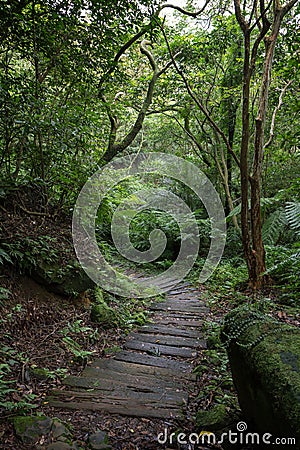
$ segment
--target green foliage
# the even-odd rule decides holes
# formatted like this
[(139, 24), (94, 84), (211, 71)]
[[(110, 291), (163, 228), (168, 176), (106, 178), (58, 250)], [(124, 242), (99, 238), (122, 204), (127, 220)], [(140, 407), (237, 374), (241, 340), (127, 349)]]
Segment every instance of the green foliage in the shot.
[[(32, 393), (22, 393), (22, 396), (19, 395), (20, 393), (16, 383), (14, 374), (16, 369), (15, 366), (22, 362), (27, 362), (22, 353), (18, 353), (16, 350), (9, 346), (5, 346), (0, 349), (0, 408), (10, 412), (19, 412), (23, 413), (28, 412), (32, 409), (38, 406), (32, 403), (31, 403), (36, 397), (36, 395)], [(14, 394), (16, 400), (12, 401), (11, 399)]]
[(294, 230), (300, 240), (300, 202), (288, 202), (285, 209), (285, 212), (287, 220), (291, 228)]
[[(13, 263), (18, 266), (21, 272), (30, 271), (37, 266), (38, 260), (43, 260), (47, 264), (52, 264), (59, 258), (58, 249), (53, 247), (53, 243), (57, 241), (54, 237), (47, 236), (39, 236), (35, 238), (30, 237), (26, 237), (19, 240), (16, 240), (12, 243), (3, 243), (4, 252), (6, 255), (6, 260)], [(4, 262), (0, 261), (0, 266)]]
[(271, 275), (274, 280), (281, 291), (280, 300), (285, 303), (292, 305), (299, 306), (300, 290), (300, 282), (299, 278), (300, 268), (300, 249), (299, 251), (300, 244), (296, 243), (294, 248), (290, 248), (277, 245), (278, 246), (266, 246), (266, 250), (268, 267), (267, 274)]

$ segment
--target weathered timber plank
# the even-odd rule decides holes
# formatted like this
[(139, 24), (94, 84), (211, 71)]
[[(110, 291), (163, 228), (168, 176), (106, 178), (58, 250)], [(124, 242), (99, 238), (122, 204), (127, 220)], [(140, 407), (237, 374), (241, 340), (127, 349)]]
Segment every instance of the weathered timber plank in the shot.
[(188, 358), (195, 357), (198, 353), (189, 348), (182, 348), (163, 345), (151, 343), (136, 341), (138, 340), (133, 340), (125, 342), (125, 348), (134, 350), (138, 350), (155, 354), (161, 355), (165, 355), (183, 357)]
[(201, 335), (198, 331), (189, 329), (172, 326), (160, 325), (152, 324), (154, 325), (146, 325), (139, 328), (137, 332), (142, 333), (165, 334), (173, 336), (180, 336), (193, 338), (201, 337)]
[(165, 368), (176, 371), (191, 371), (192, 369), (191, 364), (186, 363), (173, 360), (169, 358), (149, 355), (128, 351), (127, 350), (117, 353), (114, 359), (120, 361), (135, 363), (157, 367)]
[(154, 322), (158, 316), (162, 317), (163, 318), (169, 318), (167, 317), (195, 320), (199, 320), (202, 318), (201, 317), (198, 313), (181, 311), (182, 312), (176, 311), (165, 311), (161, 310), (159, 311), (155, 311), (155, 315), (151, 318)]
[(157, 404), (157, 406), (151, 404), (150, 406), (138, 403), (137, 401), (129, 402), (128, 399), (112, 403), (110, 397), (102, 400), (92, 399), (89, 401), (71, 401), (67, 403), (64, 401), (58, 401), (54, 400), (49, 402), (51, 406), (61, 408), (66, 408), (75, 410), (78, 409), (82, 410), (83, 409), (94, 411), (101, 411), (113, 414), (117, 414), (135, 417), (156, 418), (161, 419), (182, 418), (182, 411), (179, 406), (171, 408), (169, 404), (167, 408), (162, 407), (162, 405)]
[(108, 369), (122, 374), (123, 376), (128, 373), (137, 376), (141, 375), (158, 377), (159, 378), (176, 379), (195, 380), (197, 375), (190, 373), (191, 368), (185, 369), (186, 370), (175, 371), (172, 369), (161, 367), (150, 366), (122, 361), (118, 361), (114, 359), (95, 359), (92, 364), (84, 369), (83, 373), (91, 373), (86, 371), (93, 369), (99, 371), (104, 371)]
[(110, 399), (112, 403), (125, 400), (133, 401), (134, 400), (141, 404), (150, 405), (160, 402), (159, 406), (171, 405), (169, 407), (177, 407), (178, 405), (187, 404), (188, 400), (188, 393), (184, 391), (179, 391), (169, 390), (149, 392), (127, 391), (108, 393), (104, 395), (102, 391), (81, 389), (75, 388), (77, 389), (57, 390), (52, 391), (50, 398), (53, 399), (60, 399), (64, 398), (66, 402), (71, 402), (75, 398), (79, 400), (90, 400), (95, 399), (95, 401), (101, 401), (106, 399)]
[[(124, 379), (126, 379), (126, 383), (132, 385), (134, 384), (133, 379), (137, 382), (139, 386), (149, 386), (150, 384), (154, 386), (158, 385), (159, 387), (168, 386), (171, 382), (171, 386), (180, 387), (188, 381), (195, 381), (197, 375), (185, 372), (181, 374), (168, 370), (164, 373), (160, 372), (156, 369), (152, 368), (152, 372), (143, 371), (135, 372), (133, 368), (131, 372), (127, 366), (124, 372), (117, 372), (112, 366), (109, 370), (107, 369), (90, 367), (86, 367), (82, 373), (81, 377), (93, 378), (96, 380), (107, 380), (111, 379), (114, 381), (118, 380), (124, 383)], [(153, 366), (142, 366), (148, 368)], [(153, 383), (153, 377), (155, 381)]]
[(196, 320), (192, 318), (186, 318), (171, 317), (167, 315), (161, 316), (163, 315), (156, 315), (155, 318), (156, 323), (160, 325), (177, 325), (187, 327), (199, 328), (203, 325), (203, 321), (199, 320)]
[(172, 304), (164, 302), (162, 303), (158, 303), (151, 305), (150, 310), (155, 311), (163, 311), (181, 313), (199, 314), (204, 313), (209, 311), (210, 310), (206, 307), (197, 305), (198, 306), (191, 306), (188, 304), (180, 303), (176, 304)]
[(176, 347), (180, 347), (197, 348), (202, 346), (200, 339), (190, 338), (179, 336), (161, 335), (157, 334), (157, 335), (143, 333), (130, 333), (129, 339), (136, 340), (146, 343), (152, 343), (162, 345), (172, 346)]
[[(118, 393), (127, 391), (146, 392), (162, 392), (165, 390), (176, 390), (176, 386), (174, 385), (174, 381), (158, 378), (141, 376), (137, 377), (133, 375), (126, 374), (126, 375), (110, 373), (111, 378), (101, 378), (99, 373), (96, 377), (93, 372), (90, 377), (87, 372), (84, 376), (77, 377), (75, 376), (68, 376), (64, 381), (65, 385), (79, 388), (92, 389), (104, 392), (116, 392)], [(178, 390), (182, 387), (182, 382), (177, 381)]]

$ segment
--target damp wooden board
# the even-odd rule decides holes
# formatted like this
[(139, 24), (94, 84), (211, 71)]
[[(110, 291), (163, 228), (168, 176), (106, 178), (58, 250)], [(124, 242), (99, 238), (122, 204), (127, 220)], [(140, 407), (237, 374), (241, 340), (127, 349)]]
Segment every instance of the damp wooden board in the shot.
[(176, 356), (186, 358), (191, 358), (196, 356), (197, 352), (191, 348), (177, 347), (152, 343), (144, 342), (136, 340), (130, 340), (125, 343), (125, 348), (133, 350), (139, 350), (145, 352), (149, 352), (155, 355), (163, 355)]
[(132, 374), (127, 374), (114, 373), (112, 370), (109, 374), (110, 378), (108, 378), (108, 373), (97, 373), (96, 369), (91, 369), (81, 376), (69, 376), (64, 379), (64, 385), (84, 389), (93, 389), (94, 391), (109, 392), (115, 392), (117, 393), (129, 391), (140, 392), (161, 392), (165, 390), (182, 390), (182, 381), (177, 380), (175, 386), (174, 381), (151, 376), (136, 376)]
[(130, 333), (128, 342), (131, 342), (131, 340), (135, 340), (143, 342), (148, 343), (163, 345), (169, 346), (180, 347), (197, 348), (201, 346), (201, 342), (200, 339), (190, 338), (180, 336), (176, 336), (155, 334), (137, 333)]
[(75, 398), (67, 403), (63, 397), (62, 400), (57, 400), (53, 399), (49, 402), (51, 406), (59, 408), (66, 408), (74, 410), (82, 410), (84, 409), (92, 411), (99, 411), (107, 413), (116, 414), (134, 417), (139, 417), (163, 419), (180, 418), (183, 416), (181, 405), (169, 404), (165, 405), (163, 401), (157, 401), (157, 403), (146, 403), (135, 400), (130, 401), (126, 398), (118, 399), (109, 397), (103, 398), (97, 398), (92, 396), (90, 399), (81, 398), (80, 400)]
[(158, 368), (164, 368), (176, 371), (186, 372), (192, 370), (191, 364), (175, 360), (165, 357), (149, 355), (144, 354), (136, 352), (128, 351), (124, 350), (123, 352), (117, 353), (114, 359), (120, 361), (152, 366)]
[(127, 374), (131, 374), (137, 376), (154, 376), (159, 378), (163, 378), (176, 380), (177, 379), (192, 380), (196, 380), (196, 375), (188, 372), (190, 372), (190, 367), (188, 368), (189, 370), (174, 371), (174, 370), (162, 367), (158, 367), (139, 364), (122, 361), (118, 361), (114, 359), (97, 359), (89, 366), (84, 369), (83, 374), (90, 374), (92, 370), (95, 370), (95, 376), (98, 376), (99, 372), (108, 370), (112, 370), (117, 373), (121, 373), (123, 377)]
[(205, 307), (205, 305), (204, 304), (194, 300), (195, 301), (187, 300), (183, 298), (183, 299), (174, 300), (166, 301), (162, 303), (158, 302), (151, 305), (151, 307), (155, 306), (159, 306), (164, 305), (167, 307), (176, 308), (176, 309), (181, 307), (186, 308), (190, 308), (188, 307), (194, 308), (198, 308)]
[(178, 317), (171, 317), (168, 315), (158, 315), (153, 318), (153, 320), (155, 320), (158, 325), (177, 325), (186, 327), (199, 328), (203, 325), (203, 321), (201, 320), (197, 320), (193, 318), (187, 317), (182, 318)]
[(181, 303), (174, 304), (163, 302), (165, 303), (158, 303), (151, 305), (150, 310), (157, 311), (170, 311), (178, 313), (184, 313), (197, 314), (202, 313), (209, 310), (205, 307), (200, 305), (195, 305), (197, 306)]
[(139, 334), (140, 333), (144, 333), (163, 334), (174, 336), (180, 336), (192, 338), (196, 338), (200, 336), (200, 333), (196, 330), (192, 330), (190, 329), (172, 326), (162, 325), (152, 324), (154, 325), (145, 325), (138, 329)]
[(64, 398), (66, 403), (72, 402), (76, 398), (79, 402), (81, 399), (88, 400), (96, 399), (95, 400), (111, 399), (112, 404), (113, 403), (124, 400), (134, 400), (141, 404), (147, 405), (160, 403), (160, 406), (170, 405), (172, 408), (183, 404), (187, 404), (188, 400), (188, 396), (187, 392), (180, 390), (167, 390), (153, 391), (145, 393), (141, 390), (131, 391), (114, 392), (103, 395), (103, 392), (94, 390), (79, 389), (75, 389), (68, 389), (63, 391), (58, 389), (53, 391), (50, 396), (51, 400)]
[[(154, 316), (150, 318), (155, 322), (156, 321), (158, 317), (164, 318), (168, 318), (168, 317), (172, 318), (196, 320), (200, 320), (201, 316), (200, 316), (199, 312), (195, 313), (196, 312), (179, 311), (163, 310), (159, 310), (154, 312)], [(206, 314), (206, 311), (201, 312), (205, 314)]]

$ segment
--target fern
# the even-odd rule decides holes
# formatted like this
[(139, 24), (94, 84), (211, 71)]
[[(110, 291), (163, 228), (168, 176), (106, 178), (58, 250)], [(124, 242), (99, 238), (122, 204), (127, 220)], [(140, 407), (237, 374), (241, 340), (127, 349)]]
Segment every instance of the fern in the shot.
[(264, 243), (269, 245), (274, 244), (277, 242), (281, 234), (288, 222), (287, 221), (285, 209), (282, 206), (273, 212), (267, 219), (264, 224), (262, 230), (262, 235)]
[[(278, 203), (279, 200), (280, 199), (275, 196), (276, 197), (269, 198), (263, 197), (260, 199), (260, 203), (262, 210), (267, 210), (269, 207), (274, 205), (274, 204)], [(226, 218), (226, 221), (234, 216), (239, 215), (241, 212), (241, 203), (235, 207), (229, 214)], [(249, 210), (250, 208), (250, 201), (249, 199), (248, 204)]]
[(291, 228), (296, 234), (299, 238), (300, 236), (300, 202), (287, 202), (285, 210), (286, 218)]
[(12, 260), (9, 254), (2, 248), (0, 248), (0, 265), (4, 264), (5, 262), (12, 263)]

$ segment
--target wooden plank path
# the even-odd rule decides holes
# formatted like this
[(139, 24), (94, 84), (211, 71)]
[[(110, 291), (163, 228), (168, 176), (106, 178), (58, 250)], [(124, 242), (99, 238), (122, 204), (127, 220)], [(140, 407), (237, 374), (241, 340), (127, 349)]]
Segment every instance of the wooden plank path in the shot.
[(206, 347), (206, 343), (201, 334), (201, 326), (203, 318), (208, 311), (204, 303), (200, 301), (198, 291), (187, 283), (183, 283), (168, 293), (165, 301), (153, 303), (151, 307), (152, 313), (151, 317), (152, 323), (143, 326), (128, 335), (123, 351), (118, 352), (114, 357), (94, 360), (92, 364), (84, 369), (80, 376), (68, 376), (64, 381), (63, 389), (53, 391), (49, 401), (51, 406), (70, 409), (88, 409), (137, 417), (170, 418), (180, 417), (182, 413), (182, 406), (187, 404), (189, 396), (188, 392), (193, 389), (195, 377), (192, 373), (193, 367), (193, 361), (197, 356), (197, 352)]

